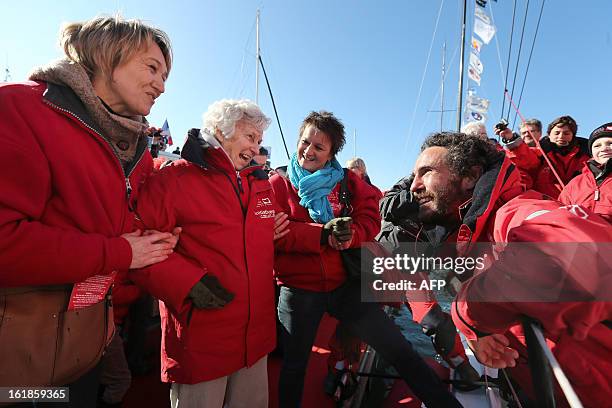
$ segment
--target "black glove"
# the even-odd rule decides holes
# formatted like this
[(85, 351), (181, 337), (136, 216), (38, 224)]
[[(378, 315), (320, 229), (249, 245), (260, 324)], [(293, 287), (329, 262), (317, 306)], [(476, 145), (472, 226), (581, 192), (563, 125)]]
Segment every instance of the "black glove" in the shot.
[(194, 306), (199, 309), (214, 309), (223, 307), (233, 299), (234, 295), (223, 287), (215, 276), (208, 274), (201, 278), (192, 288), (188, 295), (192, 300)]
[(353, 233), (351, 228), (352, 222), (352, 217), (343, 217), (339, 218), (335, 218), (326, 223), (323, 228), (322, 241), (325, 235), (325, 242), (327, 241), (327, 237), (331, 234), (340, 242), (344, 242), (349, 241), (352, 237)]

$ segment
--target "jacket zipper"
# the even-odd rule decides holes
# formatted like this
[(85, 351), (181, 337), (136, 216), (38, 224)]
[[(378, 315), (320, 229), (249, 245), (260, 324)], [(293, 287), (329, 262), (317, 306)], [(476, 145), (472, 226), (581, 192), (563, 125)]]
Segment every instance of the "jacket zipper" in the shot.
[(596, 187), (594, 194), (594, 201), (599, 201), (600, 197), (600, 192), (599, 187)]
[[(71, 111), (64, 108), (60, 107), (45, 99), (44, 98), (44, 102), (55, 109), (64, 113), (66, 113), (77, 120), (83, 125), (94, 133), (110, 147), (114, 157), (117, 159), (117, 163), (119, 167), (121, 174), (125, 177), (126, 191), (126, 196), (129, 210), (131, 210), (129, 199), (131, 195), (132, 190), (129, 178), (132, 173), (139, 163), (144, 155), (146, 149), (143, 149), (136, 159), (127, 173), (126, 173), (121, 165), (120, 161), (111, 143), (105, 138), (95, 129), (89, 125), (84, 121), (77, 115)], [(125, 218), (122, 221), (121, 225), (123, 225)]]

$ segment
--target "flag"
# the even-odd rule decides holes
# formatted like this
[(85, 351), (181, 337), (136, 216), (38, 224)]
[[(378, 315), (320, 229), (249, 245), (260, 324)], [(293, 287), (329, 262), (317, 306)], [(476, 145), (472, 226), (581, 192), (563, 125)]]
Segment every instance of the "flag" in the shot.
[(475, 82), (479, 85), (480, 85), (480, 82), (481, 78), (479, 73), (471, 66), (469, 66), (468, 70), (468, 74), (469, 78)]
[(173, 142), (167, 119), (166, 119), (161, 129), (161, 134), (166, 138), (168, 146), (172, 146), (173, 144)]
[(482, 63), (479, 58), (475, 53), (471, 52), (470, 55), (469, 62), (469, 66), (473, 68), (481, 76), (483, 71), (483, 67)]
[(482, 98), (475, 95), (467, 95), (466, 107), (468, 110), (484, 114), (488, 111), (488, 109), (490, 102), (488, 99)]
[(484, 123), (486, 120), (486, 115), (482, 113), (477, 112), (466, 109), (465, 118), (467, 122), (480, 122)]
[(488, 44), (496, 33), (495, 27), (493, 26), (489, 17), (482, 8), (476, 7), (475, 11), (474, 26), (474, 33), (480, 37), (485, 44)]
[(479, 55), (481, 50), (482, 44), (482, 42), (475, 37), (472, 36), (471, 43), (473, 52), (478, 55)]

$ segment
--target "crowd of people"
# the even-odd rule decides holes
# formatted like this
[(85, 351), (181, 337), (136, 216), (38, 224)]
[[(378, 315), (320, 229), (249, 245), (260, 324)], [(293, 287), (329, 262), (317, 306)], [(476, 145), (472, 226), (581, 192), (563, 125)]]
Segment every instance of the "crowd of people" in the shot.
[[(523, 401), (535, 401), (521, 320), (525, 315), (540, 322), (549, 345), (585, 406), (604, 407), (612, 395), (612, 298), (612, 266), (604, 251), (612, 240), (612, 122), (594, 129), (587, 140), (577, 136), (577, 121), (566, 115), (551, 121), (544, 136), (540, 120), (527, 120), (515, 134), (503, 124), (493, 129), (499, 140), (489, 137), (483, 124), (470, 124), (458, 132), (440, 132), (426, 137), (412, 171), (384, 194), (371, 183), (363, 159), (353, 158), (343, 168), (336, 158), (345, 143), (344, 125), (331, 111), (310, 111), (300, 126), (294, 152), (286, 169), (269, 170), (268, 151), (261, 146), (270, 119), (252, 101), (225, 99), (210, 104), (199, 128), (191, 129), (177, 161), (153, 161), (146, 138), (155, 131), (144, 119), (161, 93), (172, 66), (172, 47), (166, 33), (136, 20), (102, 17), (65, 26), (60, 34), (65, 58), (35, 70), (27, 82), (0, 84), (0, 132), (3, 136), (0, 208), (0, 386), (68, 386), (71, 400), (59, 407), (120, 406), (132, 380), (122, 337), (130, 305), (158, 298), (161, 323), (161, 380), (170, 384), (170, 404), (173, 408), (268, 407), (267, 357), (279, 343), (283, 352), (277, 399), (280, 407), (301, 407), (309, 355), (324, 312), (339, 320), (332, 343), (331, 373), (341, 365), (346, 337), (371, 345), (396, 371), (426, 407), (461, 407), (460, 403), (418, 353), (379, 303), (362, 301), (362, 281), (355, 277), (347, 258), (370, 242), (378, 242), (383, 254), (404, 252), (403, 242), (424, 244), (429, 254), (459, 257), (488, 255), (488, 263), (463, 274), (449, 271), (447, 279), (456, 293), (450, 312), (444, 311), (431, 290), (406, 291), (404, 301), (440, 355), (465, 383), (480, 380), (461, 344), (460, 332), (483, 365), (507, 369), (521, 389)], [(577, 255), (546, 250), (541, 243), (588, 243), (586, 252)], [(552, 286), (556, 287), (555, 299), (536, 297)], [(561, 390), (555, 389), (559, 406), (567, 403)], [(511, 244), (532, 244), (526, 254)], [(138, 326), (139, 317), (131, 315), (129, 326)]]

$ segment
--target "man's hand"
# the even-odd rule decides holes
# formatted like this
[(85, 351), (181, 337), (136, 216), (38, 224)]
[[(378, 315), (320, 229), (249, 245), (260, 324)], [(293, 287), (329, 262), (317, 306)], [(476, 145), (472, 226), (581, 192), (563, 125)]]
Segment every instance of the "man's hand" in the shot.
[(353, 235), (352, 224), (352, 217), (342, 217), (340, 218), (335, 218), (326, 223), (323, 228), (329, 234), (333, 235), (337, 241), (344, 242), (352, 240)]
[(121, 237), (127, 240), (132, 250), (132, 260), (130, 265), (130, 269), (142, 268), (165, 260), (173, 251), (176, 241), (172, 242), (174, 236), (170, 233), (154, 232), (144, 236), (139, 229), (133, 232), (121, 235)]
[(334, 249), (339, 250), (349, 249), (352, 242), (352, 235), (349, 241), (338, 241), (334, 235), (330, 235), (328, 238), (328, 245)]
[(514, 367), (519, 356), (518, 352), (514, 349), (509, 347), (509, 341), (506, 336), (499, 334), (492, 334), (492, 335), (481, 337), (476, 340), (468, 340), (469, 345), (479, 362), (492, 368), (499, 368)]
[(199, 309), (216, 309), (224, 307), (228, 303), (233, 300), (234, 295), (223, 287), (215, 276), (207, 274), (196, 283), (190, 291), (188, 296), (191, 298), (194, 306)]
[(288, 215), (283, 212), (277, 212), (275, 216), (274, 229), (274, 235), (273, 240), (275, 241), (283, 237), (288, 234), (290, 230), (288, 228), (289, 222)]

